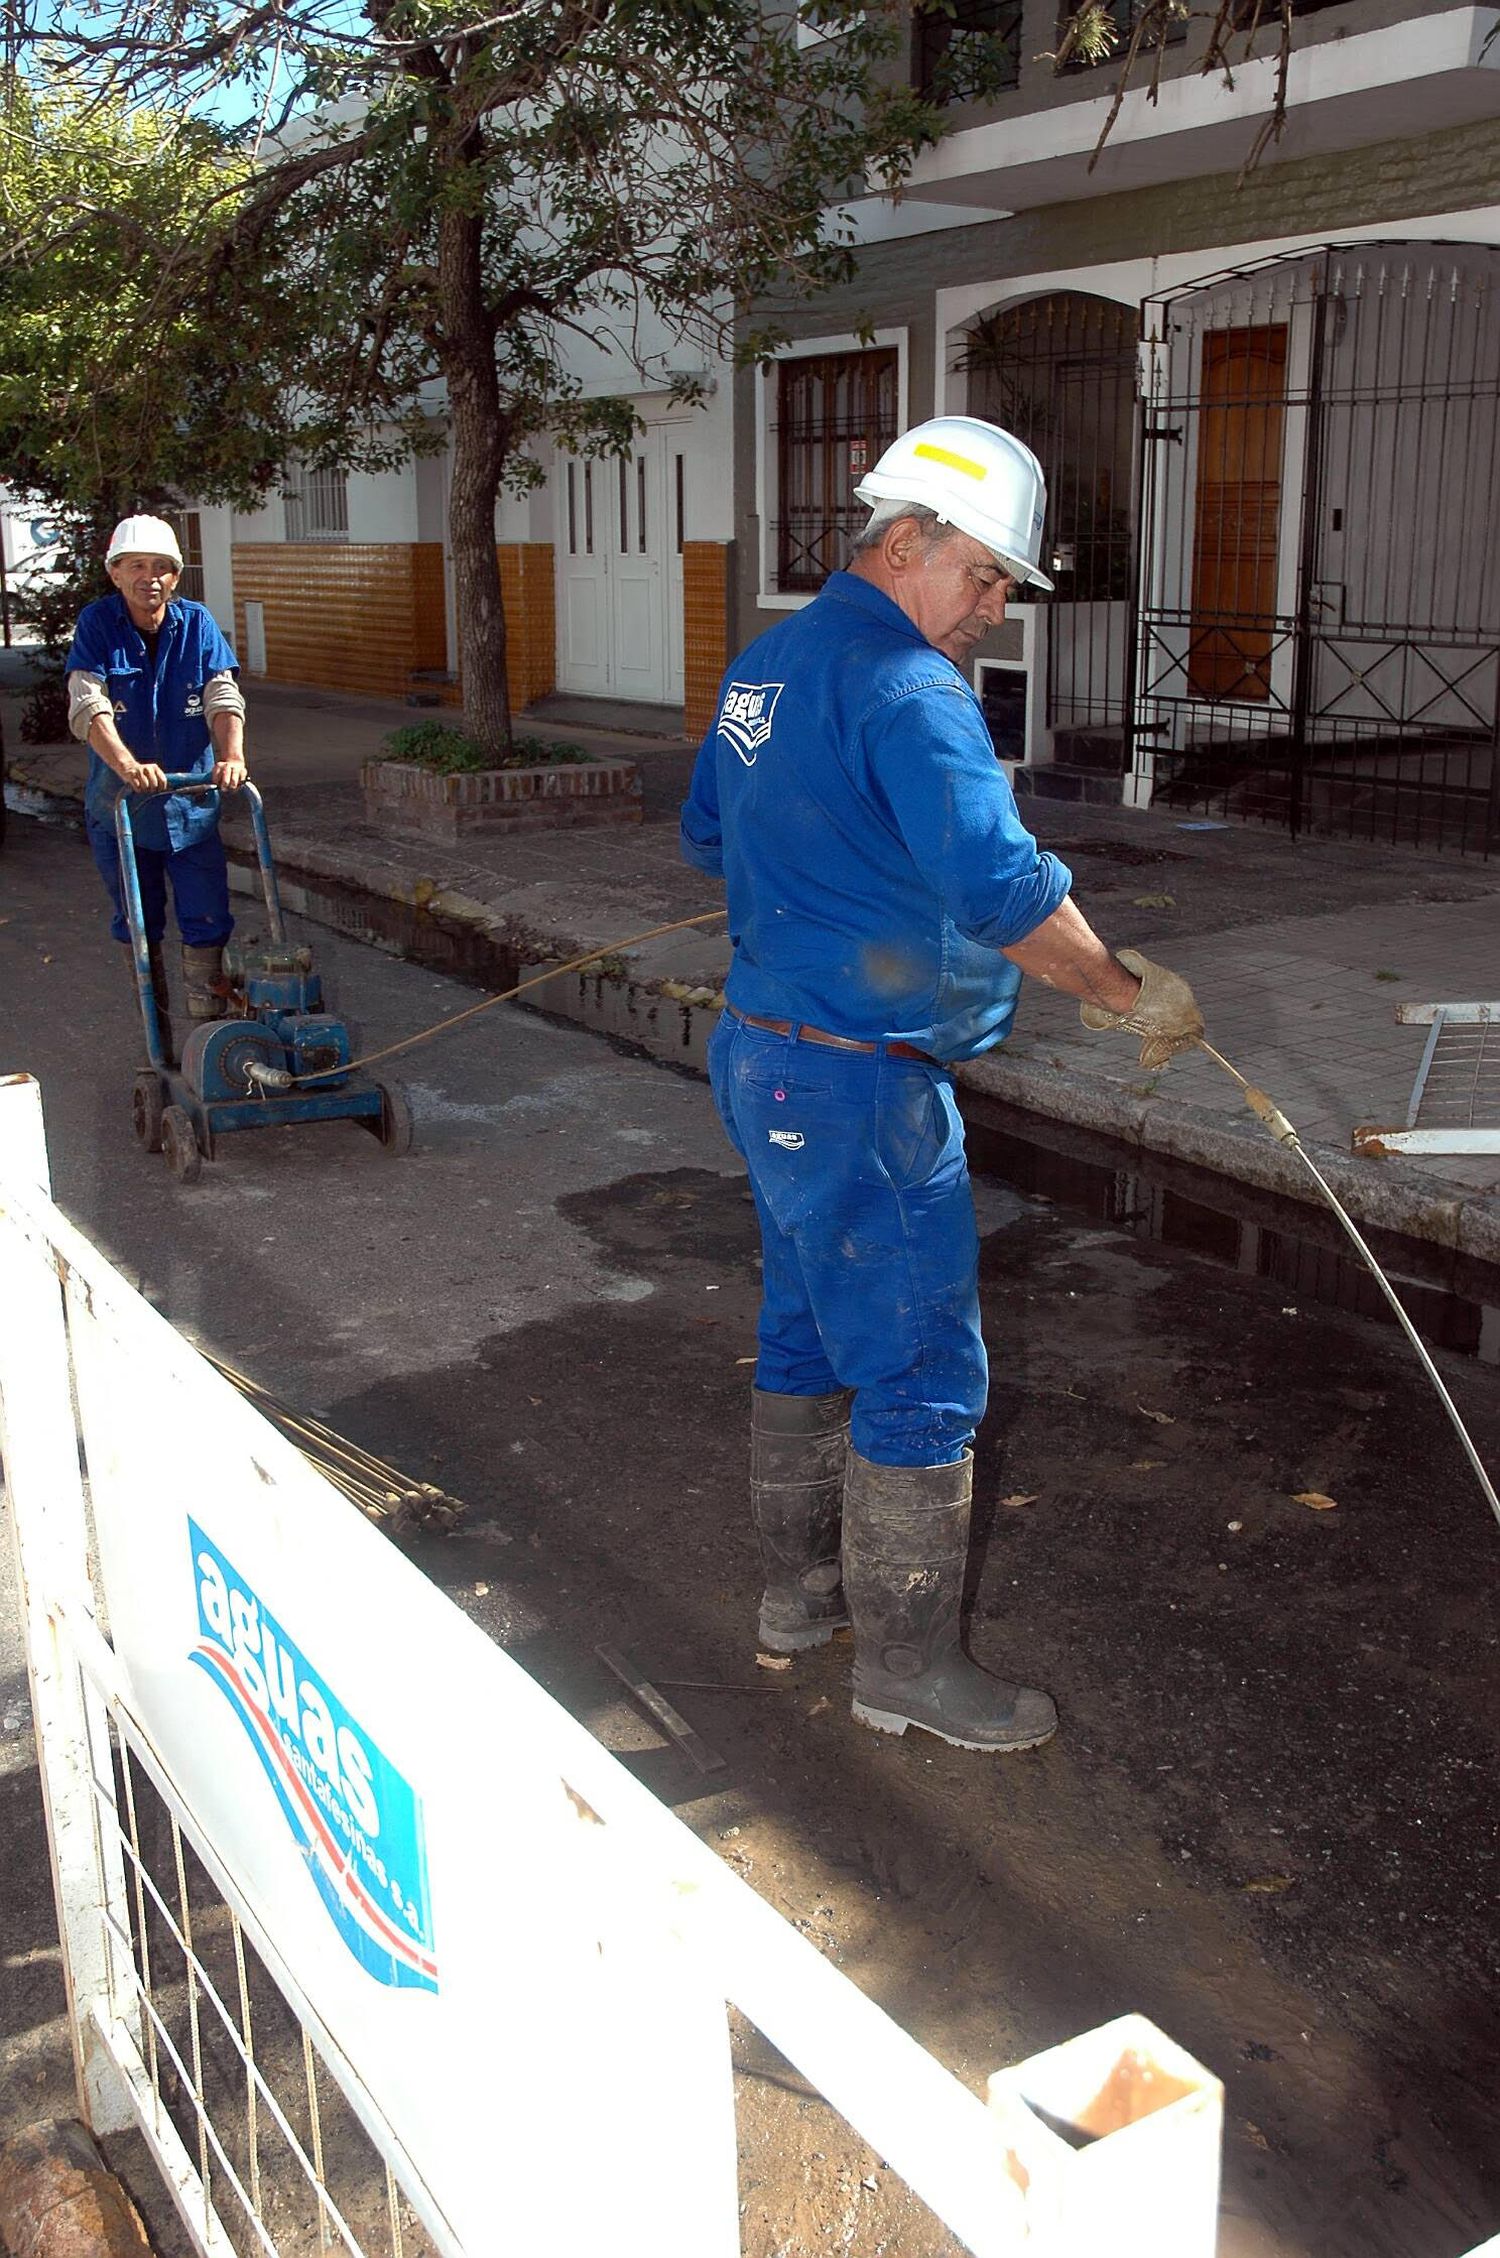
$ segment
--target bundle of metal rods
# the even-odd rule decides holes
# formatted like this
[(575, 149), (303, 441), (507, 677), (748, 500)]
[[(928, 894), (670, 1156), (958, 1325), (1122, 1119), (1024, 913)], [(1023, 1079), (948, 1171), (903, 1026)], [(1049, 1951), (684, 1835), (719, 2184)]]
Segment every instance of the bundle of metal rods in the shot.
[(311, 1416), (296, 1412), (252, 1379), (206, 1351), (206, 1361), (297, 1447), (315, 1468), (369, 1518), (393, 1535), (414, 1525), (438, 1533), (449, 1531), (466, 1509), (462, 1503), (430, 1483), (416, 1481)]

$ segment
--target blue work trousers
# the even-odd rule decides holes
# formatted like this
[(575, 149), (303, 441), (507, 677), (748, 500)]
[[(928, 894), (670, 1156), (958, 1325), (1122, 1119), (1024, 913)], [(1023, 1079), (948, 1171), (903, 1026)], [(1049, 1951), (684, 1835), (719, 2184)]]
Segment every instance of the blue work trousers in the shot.
[[(167, 884), (170, 880), (177, 924), (185, 945), (207, 946), (226, 941), (233, 929), (225, 850), (216, 829), (194, 843), (175, 851), (134, 845), (147, 942), (159, 942), (165, 933)], [(86, 824), (90, 848), (113, 905), (111, 935), (119, 942), (129, 942), (130, 930), (125, 911), (117, 839), (114, 830), (91, 821)]]
[(846, 1051), (755, 1028), (726, 1010), (707, 1047), (714, 1097), (728, 1136), (747, 1164), (761, 1228), (764, 1266), (756, 1387), (775, 1393), (810, 1396), (852, 1389), (851, 1440), (870, 1462), (899, 1466), (950, 1465), (970, 1446), (987, 1397), (987, 1362), (980, 1329), (977, 1277), (978, 1242), (960, 1118), (950, 1075), (938, 1064), (877, 1052)]

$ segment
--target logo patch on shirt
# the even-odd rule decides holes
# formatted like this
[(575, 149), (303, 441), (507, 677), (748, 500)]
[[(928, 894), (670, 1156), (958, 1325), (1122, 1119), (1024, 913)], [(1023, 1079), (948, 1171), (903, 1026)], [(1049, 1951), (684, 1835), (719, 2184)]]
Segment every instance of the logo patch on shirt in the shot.
[(769, 1143), (790, 1151), (797, 1151), (803, 1149), (805, 1142), (803, 1134), (797, 1131), (773, 1129), (768, 1132)]
[(750, 684), (733, 681), (726, 689), (717, 726), (718, 732), (727, 737), (746, 766), (753, 766), (759, 751), (770, 739), (776, 705), (785, 685), (781, 683)]

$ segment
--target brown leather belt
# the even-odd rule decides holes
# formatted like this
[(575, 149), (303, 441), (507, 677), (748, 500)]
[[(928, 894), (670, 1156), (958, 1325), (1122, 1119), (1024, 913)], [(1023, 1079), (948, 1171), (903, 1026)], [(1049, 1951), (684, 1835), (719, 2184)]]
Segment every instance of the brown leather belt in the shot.
[(796, 1036), (798, 1040), (825, 1047), (868, 1055), (883, 1051), (889, 1056), (915, 1060), (925, 1064), (937, 1064), (930, 1055), (903, 1041), (895, 1040), (880, 1043), (846, 1037), (808, 1025), (747, 1014), (726, 1006), (731, 1015), (746, 1025), (784, 1037)]

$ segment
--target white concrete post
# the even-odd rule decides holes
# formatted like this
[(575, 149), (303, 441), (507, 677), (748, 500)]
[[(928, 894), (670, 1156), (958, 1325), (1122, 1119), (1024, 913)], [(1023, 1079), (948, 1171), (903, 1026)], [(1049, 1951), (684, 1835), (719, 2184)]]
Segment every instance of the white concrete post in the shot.
[(39, 1088), (29, 1075), (0, 1077), (0, 1436), (18, 1565), (18, 1580), (80, 2109), (95, 2134), (122, 2130), (135, 2122), (123, 2082), (98, 2039), (94, 2011), (138, 2028), (128, 1987), (115, 1984), (105, 1920), (106, 1906), (127, 1926), (125, 1875), (117, 1835), (96, 1825), (93, 1776), (113, 1795), (105, 1711), (60, 1639), (52, 1611), (59, 1605), (90, 1621), (94, 1611), (62, 1289), (46, 1240), (26, 1219), (25, 1210), (45, 1208), (49, 1180)]
[(989, 2078), (989, 2103), (1016, 2155), (1015, 2174), (1024, 2187), (1031, 2243), (1039, 2258), (1165, 2258), (1212, 2258), (1216, 2247), (1223, 2110), (1223, 2084), (1142, 2016), (1129, 2014)]

